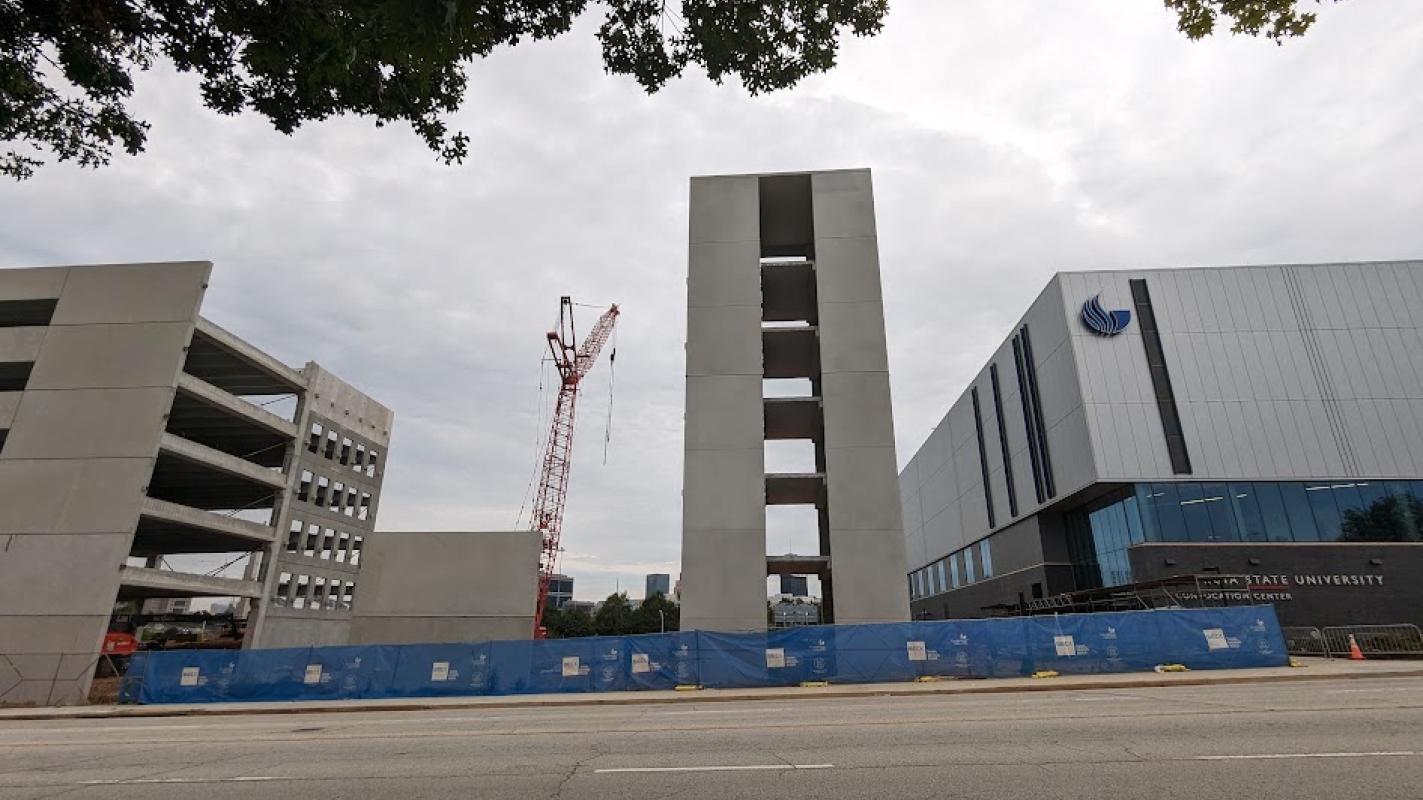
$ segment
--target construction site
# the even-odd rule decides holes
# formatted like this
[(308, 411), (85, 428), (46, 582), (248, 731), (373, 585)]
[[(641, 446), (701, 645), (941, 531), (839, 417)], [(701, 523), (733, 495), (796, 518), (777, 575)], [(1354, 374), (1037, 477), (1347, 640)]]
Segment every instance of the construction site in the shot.
[[(85, 703), (95, 676), (125, 675), (125, 698), (137, 702), (582, 691), (1021, 675), (1035, 670), (1128, 671), (1170, 659), (1203, 667), (1280, 665), (1287, 652), (1272, 602), (1291, 625), (1335, 625), (1397, 618), (1396, 604), (1417, 597), (1423, 475), (1352, 444), (1346, 423), (1337, 424), (1336, 447), (1294, 470), (1228, 468), (1193, 410), (1196, 374), (1168, 378), (1185, 354), (1171, 332), (1196, 326), (1204, 309), (1177, 299), (1190, 285), (1167, 274), (1076, 273), (1054, 279), (986, 370), (902, 470), (896, 451), (873, 188), (869, 169), (693, 177), (688, 200), (687, 318), (679, 628), (655, 635), (547, 641), (546, 612), (572, 603), (571, 578), (561, 573), (579, 397), (590, 373), (614, 369), (619, 305), (602, 306), (587, 329), (574, 320), (580, 304), (561, 296), (543, 360), (555, 376), (524, 526), (502, 531), (407, 531), (378, 519), (396, 412), (313, 362), (291, 367), (201, 315), (213, 264), (191, 261), (0, 270), (0, 703), (58, 705)], [(1295, 319), (1308, 320), (1334, 271), (1362, 286), (1423, 275), (1417, 263), (1208, 271), (1266, 296), (1277, 280)], [(1144, 395), (1121, 407), (1075, 370), (1102, 357), (1140, 369)], [(1270, 518), (1264, 478), (1298, 481), (1267, 491), (1333, 502)], [(811, 551), (773, 553), (767, 529), (796, 525)], [(767, 469), (771, 446), (794, 448), (799, 469)], [(1114, 431), (1142, 429), (1128, 463)], [(1335, 590), (1335, 612), (1326, 616), (1309, 593)], [(191, 612), (192, 598), (229, 598), (219, 610)], [(788, 605), (772, 610), (767, 580), (779, 581)], [(1422, 302), (1394, 310), (1414, 325)], [(1302, 348), (1321, 335), (1301, 323)], [(1375, 504), (1367, 525), (1349, 515)], [(1332, 367), (1311, 357), (1316, 376)]]

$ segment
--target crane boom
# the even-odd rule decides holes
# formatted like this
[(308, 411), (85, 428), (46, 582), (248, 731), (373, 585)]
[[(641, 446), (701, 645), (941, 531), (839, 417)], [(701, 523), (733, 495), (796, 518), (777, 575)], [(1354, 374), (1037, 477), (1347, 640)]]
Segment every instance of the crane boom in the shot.
[(573, 322), (573, 305), (570, 297), (561, 297), (558, 329), (547, 333), (550, 351), (561, 380), (554, 408), (549, 436), (532, 515), (532, 529), (541, 532), (541, 546), (534, 628), (535, 638), (543, 638), (546, 632), (542, 622), (552, 577), (556, 574), (565, 505), (571, 466), (571, 454), (577, 397), (581, 380), (592, 368), (615, 327), (619, 311), (616, 303), (602, 314), (580, 346), (577, 342)]

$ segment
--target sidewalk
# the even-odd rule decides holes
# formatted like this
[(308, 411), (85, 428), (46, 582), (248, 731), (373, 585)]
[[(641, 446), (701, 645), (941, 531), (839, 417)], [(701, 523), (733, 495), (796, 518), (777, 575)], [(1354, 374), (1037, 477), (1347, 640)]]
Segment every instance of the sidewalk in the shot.
[(1197, 671), (1181, 673), (1132, 673), (1064, 676), (1045, 679), (1024, 678), (938, 681), (922, 683), (850, 684), (819, 687), (768, 687), (687, 691), (661, 691), (359, 700), (65, 707), (0, 709), (0, 722), (31, 720), (359, 712), (366, 711), (535, 708), (802, 699), (845, 697), (969, 694), (1108, 689), (1398, 677), (1423, 677), (1423, 662), (1308, 658), (1296, 660), (1305, 666), (1255, 669)]

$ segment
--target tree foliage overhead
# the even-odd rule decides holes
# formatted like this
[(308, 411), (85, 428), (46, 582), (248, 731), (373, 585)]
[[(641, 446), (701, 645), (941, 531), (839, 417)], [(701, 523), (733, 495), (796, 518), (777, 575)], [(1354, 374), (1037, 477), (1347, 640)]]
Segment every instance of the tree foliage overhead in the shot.
[[(716, 83), (735, 78), (753, 94), (785, 88), (834, 66), (843, 35), (872, 36), (881, 31), (889, 0), (535, 0), (0, 0), (0, 142), (0, 175), (26, 179), (48, 158), (92, 167), (106, 164), (116, 148), (135, 155), (143, 150), (149, 126), (128, 109), (136, 74), (161, 59), (199, 77), (203, 104), (223, 114), (256, 111), (288, 135), (304, 123), (344, 115), (371, 117), (377, 126), (406, 122), (445, 163), (461, 162), (468, 154), (469, 137), (447, 127), (443, 117), (457, 110), (467, 87), (469, 65), (500, 48), (563, 35), (591, 5), (604, 15), (597, 34), (607, 72), (631, 76), (650, 93), (696, 64)], [(1280, 40), (1304, 34), (1316, 16), (1297, 7), (1309, 0), (1163, 0), (1186, 35), (1196, 40), (1213, 32), (1221, 19), (1230, 20), (1234, 32)]]
[[(1213, 33), (1222, 18), (1229, 20), (1232, 33), (1254, 36), (1264, 36), (1281, 44), (1285, 39), (1304, 35), (1316, 20), (1316, 14), (1299, 8), (1310, 4), (1305, 0), (1164, 0), (1166, 6), (1178, 15), (1178, 30), (1195, 41)], [(1323, 0), (1314, 0), (1313, 5), (1317, 5)]]
[[(0, 139), (9, 145), (0, 156), (0, 174), (24, 179), (43, 163), (43, 154), (89, 166), (106, 165), (115, 147), (135, 155), (143, 149), (149, 127), (127, 109), (137, 73), (161, 58), (200, 77), (203, 104), (223, 114), (256, 111), (288, 135), (303, 123), (351, 113), (373, 118), (377, 126), (404, 121), (448, 164), (468, 155), (468, 136), (449, 130), (441, 117), (457, 110), (466, 89), (468, 65), (502, 47), (564, 35), (591, 4), (588, 0), (97, 0), (0, 0)], [(648, 92), (655, 92), (695, 63), (716, 82), (736, 77), (752, 94), (783, 88), (833, 66), (844, 32), (866, 37), (880, 32), (888, 0), (605, 0), (596, 4), (606, 15), (597, 33), (607, 72), (633, 76)]]

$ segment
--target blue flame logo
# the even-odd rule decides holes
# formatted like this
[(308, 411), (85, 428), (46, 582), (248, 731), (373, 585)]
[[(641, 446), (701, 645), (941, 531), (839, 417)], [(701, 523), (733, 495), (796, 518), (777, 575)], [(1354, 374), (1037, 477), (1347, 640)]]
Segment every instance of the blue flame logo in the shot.
[(1130, 323), (1131, 313), (1129, 309), (1107, 311), (1102, 307), (1100, 300), (1100, 292), (1084, 303), (1081, 309), (1081, 319), (1088, 328), (1099, 335), (1108, 336), (1116, 336)]

